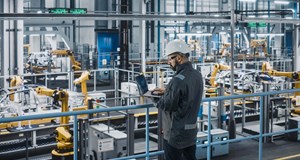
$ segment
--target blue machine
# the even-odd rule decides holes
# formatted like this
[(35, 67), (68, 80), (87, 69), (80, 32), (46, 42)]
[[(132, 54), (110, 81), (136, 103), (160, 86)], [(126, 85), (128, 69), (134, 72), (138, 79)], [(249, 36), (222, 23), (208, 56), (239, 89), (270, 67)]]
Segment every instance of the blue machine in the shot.
[[(97, 40), (98, 60), (98, 68), (109, 68), (113, 67), (114, 63), (114, 62), (117, 58), (118, 54), (119, 38), (119, 34), (117, 30), (112, 30), (114, 31), (109, 30), (105, 30), (103, 31), (99, 31), (97, 36)], [(110, 79), (110, 75), (109, 71), (105, 71), (103, 72), (97, 73), (97, 79), (104, 80), (108, 80)]]

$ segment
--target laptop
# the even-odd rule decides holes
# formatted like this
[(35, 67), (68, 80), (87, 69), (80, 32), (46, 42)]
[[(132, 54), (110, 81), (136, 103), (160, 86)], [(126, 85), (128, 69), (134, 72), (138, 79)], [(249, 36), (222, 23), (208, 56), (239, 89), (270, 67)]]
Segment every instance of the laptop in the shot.
[(144, 75), (139, 75), (134, 78), (136, 78), (136, 82), (138, 87), (140, 96), (153, 97), (158, 98), (161, 96), (159, 95), (154, 94), (150, 91), (149, 90), (148, 85), (146, 79)]

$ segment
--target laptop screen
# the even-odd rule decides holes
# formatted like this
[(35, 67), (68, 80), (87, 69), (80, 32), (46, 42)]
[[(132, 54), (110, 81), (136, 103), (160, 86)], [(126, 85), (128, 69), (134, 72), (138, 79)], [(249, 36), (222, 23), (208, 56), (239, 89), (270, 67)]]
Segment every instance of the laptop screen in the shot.
[(143, 95), (148, 91), (148, 85), (145, 77), (143, 76), (145, 75), (140, 75), (135, 77), (136, 79), (137, 84), (140, 94)]

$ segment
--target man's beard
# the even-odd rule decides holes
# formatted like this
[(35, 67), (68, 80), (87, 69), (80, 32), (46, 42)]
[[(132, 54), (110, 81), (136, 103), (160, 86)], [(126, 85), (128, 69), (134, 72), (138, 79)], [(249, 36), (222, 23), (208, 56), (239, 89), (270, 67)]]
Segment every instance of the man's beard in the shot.
[(174, 71), (176, 71), (176, 67), (180, 64), (179, 63), (177, 59), (175, 59), (175, 63), (174, 66), (170, 65), (170, 68)]

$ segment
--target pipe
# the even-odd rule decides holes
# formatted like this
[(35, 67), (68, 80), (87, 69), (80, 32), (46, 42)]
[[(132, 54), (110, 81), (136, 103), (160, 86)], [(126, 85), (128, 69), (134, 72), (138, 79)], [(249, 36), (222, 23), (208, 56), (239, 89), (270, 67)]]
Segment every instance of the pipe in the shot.
[[(119, 30), (120, 37), (120, 53), (119, 51), (120, 59), (120, 68), (123, 69), (128, 70), (129, 62), (128, 64), (129, 59), (128, 48), (128, 21), (124, 21), (124, 20), (119, 23), (121, 23), (120, 32)], [(121, 0), (121, 14), (127, 14), (128, 12), (128, 0)], [(124, 82), (128, 80), (128, 77), (126, 73), (122, 72), (120, 74), (119, 84), (121, 84), (121, 82)]]
[[(234, 20), (236, 16), (235, 13), (235, 1), (233, 0), (231, 0), (231, 35), (230, 33), (231, 41), (231, 86), (230, 91), (231, 91), (230, 95), (234, 95), (234, 42), (235, 24), (235, 20)], [(230, 102), (230, 109), (229, 128), (229, 138), (231, 139), (235, 139), (236, 135), (235, 131), (236, 131), (235, 121), (234, 114), (234, 99), (231, 99)]]

